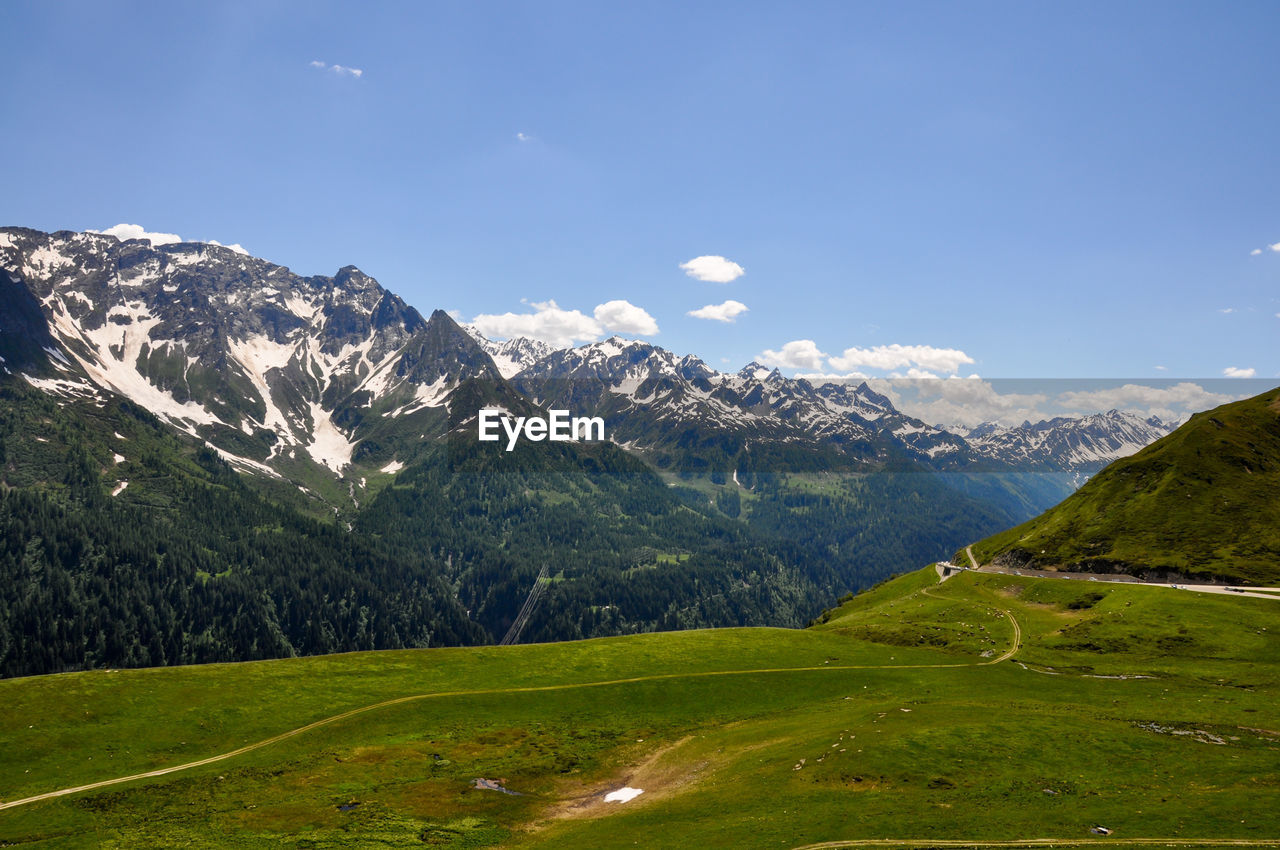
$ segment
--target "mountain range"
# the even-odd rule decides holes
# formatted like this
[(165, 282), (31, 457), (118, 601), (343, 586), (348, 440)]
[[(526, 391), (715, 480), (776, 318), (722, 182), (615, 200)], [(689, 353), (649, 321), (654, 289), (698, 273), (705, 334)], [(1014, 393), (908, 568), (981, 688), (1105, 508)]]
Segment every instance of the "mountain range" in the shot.
[(10, 356), (29, 382), (57, 396), (90, 398), (112, 393), (128, 398), (180, 430), (207, 442), (240, 470), (289, 479), (305, 487), (317, 482), (316, 465), (360, 488), (370, 474), (400, 468), (420, 453), (423, 440), (470, 420), (447, 423), (451, 395), (466, 381), (483, 383), (498, 406), (520, 407), (516, 390), (535, 405), (571, 408), (575, 414), (602, 415), (614, 442), (652, 457), (659, 466), (702, 467), (774, 462), (805, 468), (915, 461), (940, 469), (959, 469), (979, 461), (993, 468), (1091, 473), (1170, 431), (1170, 425), (1114, 411), (1081, 419), (1062, 418), (1016, 428), (987, 426), (962, 436), (904, 414), (867, 385), (813, 384), (750, 364), (735, 374), (718, 372), (693, 355), (681, 356), (644, 342), (614, 338), (562, 351), (528, 338), (491, 342), (438, 311), (425, 318), (355, 267), (342, 268), (333, 277), (299, 276), (280, 266), (205, 242), (161, 245), (91, 233), (54, 233), (8, 228), (0, 231), (0, 265), (7, 276), (5, 335), (22, 341)]
[[(521, 338), (494, 343), (438, 310), (426, 317), (353, 266), (328, 277), (304, 275), (226, 247), (202, 243), (153, 244), (98, 234), (4, 228), (0, 230), (0, 480), (0, 580), (0, 670), (9, 675), (109, 664), (181, 663), (387, 647), (496, 641), (511, 628), (530, 589), (541, 586), (540, 603), (522, 623), (525, 639), (550, 640), (697, 626), (804, 623), (840, 594), (1035, 516), (1109, 460), (1163, 434), (1169, 426), (1122, 413), (961, 434), (908, 416), (867, 385), (815, 384), (754, 365), (728, 374), (644, 342), (615, 338), (565, 350)], [(609, 442), (523, 445), (513, 453), (475, 440), (475, 419), (483, 407), (531, 417), (554, 407), (606, 419)]]

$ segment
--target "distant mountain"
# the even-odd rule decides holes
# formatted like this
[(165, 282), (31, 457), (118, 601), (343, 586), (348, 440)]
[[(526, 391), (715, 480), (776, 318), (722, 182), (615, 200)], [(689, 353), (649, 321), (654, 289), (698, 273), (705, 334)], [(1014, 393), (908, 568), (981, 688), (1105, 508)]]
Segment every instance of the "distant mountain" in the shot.
[(616, 338), (548, 353), (514, 375), (515, 388), (537, 403), (603, 415), (613, 439), (662, 465), (685, 469), (749, 467), (764, 471), (772, 462), (778, 470), (880, 467), (887, 463), (915, 462), (933, 469), (952, 471), (979, 468), (987, 471), (1066, 472), (1085, 477), (1113, 460), (1135, 452), (1172, 429), (1157, 419), (1143, 420), (1131, 414), (1116, 411), (1079, 418), (1062, 417), (1010, 429), (993, 423), (966, 432), (930, 425), (897, 409), (889, 398), (863, 383), (812, 383), (804, 379), (791, 379), (753, 362), (736, 373), (720, 373), (695, 356), (678, 356), (653, 344)]
[(745, 465), (757, 470), (824, 469), (853, 466), (863, 468), (906, 459), (927, 460), (966, 448), (963, 440), (898, 412), (888, 399), (863, 384), (856, 387), (832, 384), (816, 387), (804, 379), (788, 379), (753, 362), (735, 374), (718, 372), (693, 355), (681, 357), (649, 343), (616, 338), (553, 352), (517, 374), (513, 380), (517, 389), (536, 403), (604, 416), (608, 433), (620, 444), (642, 453), (660, 465), (695, 471), (709, 468), (726, 470)]
[(1009, 428), (990, 423), (968, 431), (964, 438), (977, 456), (1028, 469), (1053, 469), (1071, 471), (1093, 471), (1114, 460), (1131, 455), (1172, 431), (1174, 427), (1155, 417), (1144, 419), (1129, 413), (1111, 410), (1105, 413), (1076, 418), (1061, 417)]
[[(961, 470), (976, 462), (995, 469), (1089, 473), (1159, 437), (1165, 426), (1116, 412), (1076, 420), (1063, 418), (1017, 428), (985, 428), (964, 436), (906, 415), (867, 385), (815, 384), (751, 364), (735, 374), (718, 372), (694, 356), (679, 356), (648, 343), (615, 338), (562, 351), (525, 337), (493, 343), (438, 310), (427, 319), (353, 266), (330, 277), (296, 275), (283, 267), (207, 242), (163, 245), (96, 234), (0, 228), (0, 284), (7, 296), (0, 313), (2, 366), (59, 398), (103, 398), (105, 392), (129, 398), (173, 426), (211, 445), (238, 468), (300, 486), (334, 504), (356, 504), (369, 480), (412, 462), (450, 428), (465, 425), (479, 401), (515, 410), (549, 405), (605, 417), (610, 438), (662, 467), (685, 470), (875, 468), (886, 464), (913, 463), (941, 470)], [(467, 406), (450, 405), (463, 383)]]
[(1030, 521), (973, 545), (981, 562), (1046, 569), (1078, 569), (1150, 576), (1274, 584), (1280, 581), (1280, 409), (1280, 389), (1194, 415), (1186, 424), (1133, 455), (1113, 462), (1062, 503)]
[(524, 337), (514, 337), (500, 342), (489, 340), (473, 325), (463, 325), (463, 327), (492, 358), (498, 370), (504, 378), (510, 378), (539, 360), (553, 353), (556, 349), (547, 343)]
[[(1013, 461), (905, 414), (867, 385), (813, 384), (752, 364), (734, 375), (643, 342), (612, 339), (564, 351), (525, 338), (492, 343), (438, 310), (426, 318), (353, 266), (310, 278), (221, 246), (199, 243), (162, 245), (101, 235), (0, 227), (0, 673), (17, 674), (108, 664), (151, 664), (497, 640), (511, 624), (544, 565), (554, 580), (527, 624), (527, 637), (548, 640), (699, 626), (801, 624), (840, 594), (1024, 519), (1065, 495), (1070, 484), (1053, 464), (1054, 446), (1081, 453), (1081, 440), (1054, 437), (1080, 425), (1066, 420), (1035, 437), (1043, 470), (1023, 475), (1029, 440), (1006, 439)], [(529, 416), (552, 406), (606, 418), (609, 443), (505, 446), (475, 440), (474, 421), (482, 406)]]

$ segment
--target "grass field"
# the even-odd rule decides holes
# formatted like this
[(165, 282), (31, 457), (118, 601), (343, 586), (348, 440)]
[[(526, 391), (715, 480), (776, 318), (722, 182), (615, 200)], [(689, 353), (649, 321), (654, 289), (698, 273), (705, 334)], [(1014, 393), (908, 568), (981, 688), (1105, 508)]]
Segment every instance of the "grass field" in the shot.
[[(231, 665), (72, 674), (0, 682), (0, 800), (8, 801), (217, 756), (350, 710), (407, 697), (205, 766), (0, 810), (0, 845), (28, 847), (512, 847), (786, 848), (892, 838), (903, 846), (1055, 839), (1061, 847), (1104, 840), (1089, 830), (1105, 825), (1111, 843), (1200, 839), (1280, 844), (1280, 602), (1186, 593), (1156, 588), (963, 573), (940, 584), (932, 568), (905, 576), (852, 599), (809, 630), (741, 629), (660, 634), (552, 645), (371, 653)], [(603, 795), (626, 784), (645, 791), (627, 804), (604, 802)], [(477, 777), (499, 781), (516, 795), (472, 787)], [(1011, 659), (1000, 660), (1012, 647), (1016, 622), (1022, 638)]]

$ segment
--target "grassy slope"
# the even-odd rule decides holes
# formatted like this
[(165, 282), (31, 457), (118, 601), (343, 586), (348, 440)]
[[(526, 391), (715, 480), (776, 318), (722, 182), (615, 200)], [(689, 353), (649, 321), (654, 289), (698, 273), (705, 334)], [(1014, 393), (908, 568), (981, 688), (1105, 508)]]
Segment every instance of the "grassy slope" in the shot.
[[(289, 846), (784, 847), (858, 837), (1089, 838), (1088, 827), (1101, 822), (1121, 836), (1271, 837), (1280, 835), (1280, 733), (1280, 689), (1276, 602), (1139, 587), (964, 574), (938, 586), (931, 571), (920, 571), (856, 597), (809, 631), (750, 629), (663, 634), (540, 646), (374, 653), (220, 666), (74, 674), (0, 682), (0, 800), (215, 754), (355, 706), (400, 695), (536, 687), (540, 690), (445, 695), (380, 709), (206, 768), (0, 812), (0, 842), (38, 842), (40, 846)], [(1002, 610), (1013, 611), (1024, 631), (1017, 661), (975, 667), (985, 650), (1004, 651), (1012, 634)], [(626, 783), (646, 790), (629, 804), (603, 804), (591, 796)], [(475, 777), (503, 778), (519, 797), (469, 788)], [(641, 680), (585, 687), (581, 684), (636, 677)]]
[(1030, 521), (973, 545), (974, 553), (983, 564), (996, 559), (1044, 568), (1058, 567), (1169, 571), (1196, 577), (1269, 585), (1280, 581), (1280, 391), (1275, 389), (1259, 396), (1201, 413), (1170, 435), (1133, 456), (1111, 464), (1060, 505)]

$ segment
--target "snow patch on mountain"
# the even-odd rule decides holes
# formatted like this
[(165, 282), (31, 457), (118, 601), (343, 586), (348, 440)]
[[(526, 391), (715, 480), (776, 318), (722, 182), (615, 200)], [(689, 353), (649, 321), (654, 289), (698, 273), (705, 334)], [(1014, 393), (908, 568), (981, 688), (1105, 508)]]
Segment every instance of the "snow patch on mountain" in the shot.
[(475, 325), (466, 324), (461, 326), (489, 355), (504, 378), (510, 378), (558, 349), (545, 342), (524, 337), (515, 337), (502, 341), (494, 341), (486, 338)]
[(340, 474), (343, 468), (350, 464), (355, 445), (333, 422), (328, 411), (324, 410), (319, 403), (311, 402), (309, 406), (312, 422), (312, 441), (305, 447), (313, 459)]

